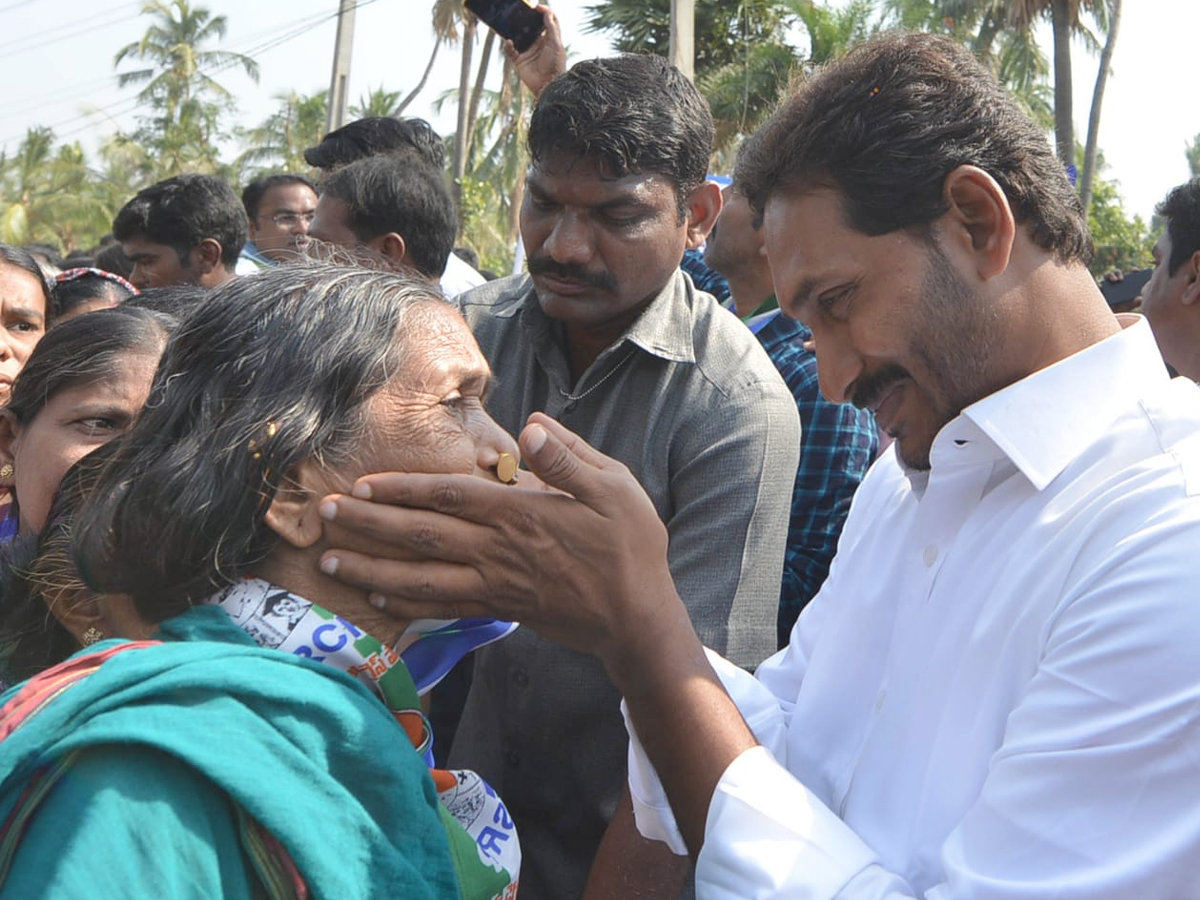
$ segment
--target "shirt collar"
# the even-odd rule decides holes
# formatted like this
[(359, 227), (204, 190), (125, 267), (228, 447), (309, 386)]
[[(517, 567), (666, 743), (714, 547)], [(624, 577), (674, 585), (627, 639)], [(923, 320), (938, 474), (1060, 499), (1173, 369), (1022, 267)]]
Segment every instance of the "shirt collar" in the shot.
[[(639, 317), (613, 346), (627, 340), (654, 355), (669, 361), (690, 363), (695, 361), (693, 336), (694, 308), (697, 293), (689, 279), (685, 278), (681, 270), (676, 269), (671, 277)], [(533, 335), (560, 335), (562, 330), (551, 328), (552, 320), (543, 313), (537, 299), (532, 279), (527, 274), (510, 301), (497, 305), (493, 314), (504, 319), (521, 313), (522, 319)]]
[(1039, 491), (1046, 487), (1120, 416), (1155, 386), (1167, 383), (1169, 378), (1148, 323), (1139, 316), (1119, 315), (1123, 330), (972, 404), (940, 431), (930, 452), (933, 468), (952, 459), (963, 460), (961, 449), (972, 442), (992, 444), (993, 455), (1007, 457)]

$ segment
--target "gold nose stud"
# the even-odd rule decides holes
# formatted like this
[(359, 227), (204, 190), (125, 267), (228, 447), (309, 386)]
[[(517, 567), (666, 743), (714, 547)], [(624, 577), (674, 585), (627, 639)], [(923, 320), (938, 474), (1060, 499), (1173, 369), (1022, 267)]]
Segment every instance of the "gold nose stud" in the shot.
[(518, 463), (516, 457), (509, 453), (501, 453), (495, 467), (496, 474), (499, 480), (504, 483), (509, 485), (518, 483)]

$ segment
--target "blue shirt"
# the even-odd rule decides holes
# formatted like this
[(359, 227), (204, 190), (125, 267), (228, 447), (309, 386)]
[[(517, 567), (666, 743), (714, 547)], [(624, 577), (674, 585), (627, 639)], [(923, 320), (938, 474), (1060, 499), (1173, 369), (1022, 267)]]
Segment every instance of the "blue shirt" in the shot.
[(848, 404), (834, 404), (825, 400), (819, 393), (816, 356), (802, 346), (812, 336), (807, 326), (778, 313), (757, 331), (757, 336), (795, 398), (801, 421), (801, 453), (792, 497), (777, 625), (779, 647), (785, 646), (796, 618), (825, 580), (854, 493), (878, 451), (878, 434), (872, 414)]

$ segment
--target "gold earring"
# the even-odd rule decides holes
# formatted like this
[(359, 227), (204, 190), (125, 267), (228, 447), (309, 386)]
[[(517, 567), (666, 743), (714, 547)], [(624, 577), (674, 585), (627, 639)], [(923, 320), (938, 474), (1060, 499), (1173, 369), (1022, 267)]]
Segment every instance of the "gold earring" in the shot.
[(90, 626), (84, 633), (81, 638), (83, 646), (89, 646), (104, 639), (104, 633), (95, 626)]
[(11, 479), (14, 474), (14, 466), (10, 463), (4, 463), (0, 468), (0, 479)]

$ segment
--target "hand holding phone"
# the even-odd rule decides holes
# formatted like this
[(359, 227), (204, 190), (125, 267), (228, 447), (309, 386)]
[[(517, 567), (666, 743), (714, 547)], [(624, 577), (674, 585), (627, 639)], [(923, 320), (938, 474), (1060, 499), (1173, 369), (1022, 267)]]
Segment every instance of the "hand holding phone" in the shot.
[(530, 48), (545, 28), (545, 21), (543, 15), (523, 0), (465, 0), (465, 6), (499, 35), (511, 41), (516, 50), (521, 53)]

